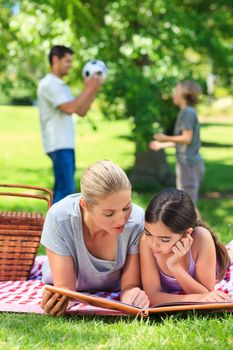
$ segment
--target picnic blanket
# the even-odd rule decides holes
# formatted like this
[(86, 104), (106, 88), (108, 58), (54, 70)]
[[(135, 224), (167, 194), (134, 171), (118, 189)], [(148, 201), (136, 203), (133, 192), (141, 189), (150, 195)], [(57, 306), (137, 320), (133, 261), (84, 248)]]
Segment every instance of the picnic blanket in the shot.
[[(45, 260), (46, 256), (37, 256), (28, 281), (12, 281), (0, 282), (0, 311), (11, 312), (35, 313), (42, 314), (45, 312), (40, 308), (40, 304), (42, 297), (43, 287), (44, 285), (42, 281), (42, 266)], [(67, 311), (67, 314), (73, 314), (71, 313), (82, 314), (111, 315), (122, 315), (122, 313), (118, 311), (105, 309), (84, 304), (79, 303)], [(233, 264), (232, 262), (228, 269), (225, 277), (221, 282), (216, 284), (215, 288), (228, 293), (233, 297)], [(114, 300), (119, 300), (119, 292), (110, 293), (105, 291), (95, 293), (95, 295)], [(233, 248), (233, 240), (227, 247)]]
[[(33, 313), (42, 314), (45, 312), (40, 308), (40, 304), (42, 297), (43, 287), (44, 285), (42, 281), (42, 266), (45, 260), (46, 256), (37, 256), (28, 281), (12, 281), (0, 282), (0, 311), (4, 312)], [(70, 314), (85, 314), (108, 315), (123, 315), (121, 312), (113, 310), (109, 310), (80, 303), (76, 304), (65, 313)], [(112, 300), (119, 300), (120, 292), (98, 292), (94, 295), (100, 296), (104, 298), (108, 298)]]

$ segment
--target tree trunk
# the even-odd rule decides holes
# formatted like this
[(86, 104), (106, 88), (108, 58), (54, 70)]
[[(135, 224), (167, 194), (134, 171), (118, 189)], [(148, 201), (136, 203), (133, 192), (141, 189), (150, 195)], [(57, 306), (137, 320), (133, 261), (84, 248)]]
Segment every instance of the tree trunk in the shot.
[(163, 150), (156, 152), (150, 150), (145, 152), (137, 152), (136, 154), (134, 167), (129, 177), (134, 188), (141, 190), (152, 189), (164, 187), (175, 187), (175, 176), (169, 167), (167, 163), (166, 156), (165, 152)]

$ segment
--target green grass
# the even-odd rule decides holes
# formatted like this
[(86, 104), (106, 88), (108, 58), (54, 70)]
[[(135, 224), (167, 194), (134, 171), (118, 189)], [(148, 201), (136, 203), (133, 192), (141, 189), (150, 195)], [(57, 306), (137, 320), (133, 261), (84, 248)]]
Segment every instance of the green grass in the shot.
[[(233, 349), (233, 323), (232, 316), (228, 314), (215, 314), (207, 315), (189, 312), (182, 314), (155, 317), (145, 320), (122, 318), (83, 317), (79, 316), (65, 317), (59, 319), (38, 315), (24, 315), (0, 313), (0, 349), (79, 349), (83, 348), (94, 349), (178, 349)], [(0, 107), (0, 183), (18, 183), (44, 186), (51, 188), (53, 179), (50, 161), (43, 153), (41, 144), (39, 123), (36, 109), (32, 107)], [(202, 152), (206, 162), (206, 174), (202, 187), (202, 197), (199, 202), (199, 207), (204, 219), (219, 236), (224, 243), (233, 238), (233, 198), (218, 198), (212, 199), (204, 198), (204, 192), (210, 192), (233, 193), (233, 183), (232, 179), (233, 169), (233, 118), (223, 122), (210, 122), (205, 120), (202, 127), (202, 138), (204, 145)], [(90, 163), (103, 158), (115, 161), (125, 169), (130, 168), (133, 164), (134, 145), (127, 137), (131, 131), (128, 121), (103, 121), (95, 107), (87, 118), (79, 120), (77, 124), (77, 184), (83, 171)], [(45, 212), (47, 206), (34, 200), (24, 200), (0, 197), (0, 209), (7, 208), (13, 210), (19, 209), (33, 211), (39, 209)], [(154, 193), (141, 193), (133, 191), (134, 201), (145, 208)], [(174, 170), (175, 160), (174, 150), (169, 150), (168, 155), (169, 163)], [(92, 123), (96, 123), (97, 129), (96, 133), (91, 127)], [(40, 253), (45, 252), (41, 248)]]
[(124, 318), (80, 317), (82, 316), (64, 317), (59, 319), (55, 319), (47, 316), (29, 315), (14, 316), (14, 321), (12, 315), (0, 315), (0, 348), (6, 350), (18, 349), (22, 350), (33, 349), (72, 349), (104, 350), (112, 349), (116, 350), (141, 349), (233, 349), (233, 324), (231, 315), (227, 314), (209, 315), (199, 315), (190, 313), (184, 315), (180, 314), (176, 316), (164, 316), (162, 319), (158, 317), (153, 319), (143, 320)]

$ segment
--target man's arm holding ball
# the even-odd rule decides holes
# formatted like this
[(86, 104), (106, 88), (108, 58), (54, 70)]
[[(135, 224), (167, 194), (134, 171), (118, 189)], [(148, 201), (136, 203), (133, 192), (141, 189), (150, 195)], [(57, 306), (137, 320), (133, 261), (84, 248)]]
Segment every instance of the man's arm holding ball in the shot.
[(94, 76), (90, 79), (85, 79), (84, 82), (84, 88), (82, 93), (73, 100), (69, 102), (59, 105), (59, 109), (64, 112), (71, 115), (71, 114), (75, 113), (82, 117), (85, 116), (93, 101), (97, 93), (100, 88), (101, 83), (100, 79), (96, 76)]

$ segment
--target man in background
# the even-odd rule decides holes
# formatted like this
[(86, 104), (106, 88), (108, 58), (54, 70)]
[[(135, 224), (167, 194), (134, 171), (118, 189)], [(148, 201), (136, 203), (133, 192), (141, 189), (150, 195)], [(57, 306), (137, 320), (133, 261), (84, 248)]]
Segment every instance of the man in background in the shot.
[(55, 181), (54, 186), (54, 203), (68, 195), (75, 192), (75, 183), (74, 179), (75, 169), (75, 127), (72, 114), (75, 113), (82, 117), (85, 116), (93, 101), (100, 87), (100, 81), (97, 75), (92, 78), (84, 81), (84, 88), (80, 95), (76, 97), (73, 96), (69, 87), (62, 78), (69, 73), (72, 66), (73, 50), (67, 47), (56, 45), (51, 50), (49, 54), (49, 59), (51, 70), (39, 83), (37, 92), (43, 145), (45, 152), (52, 161)]

